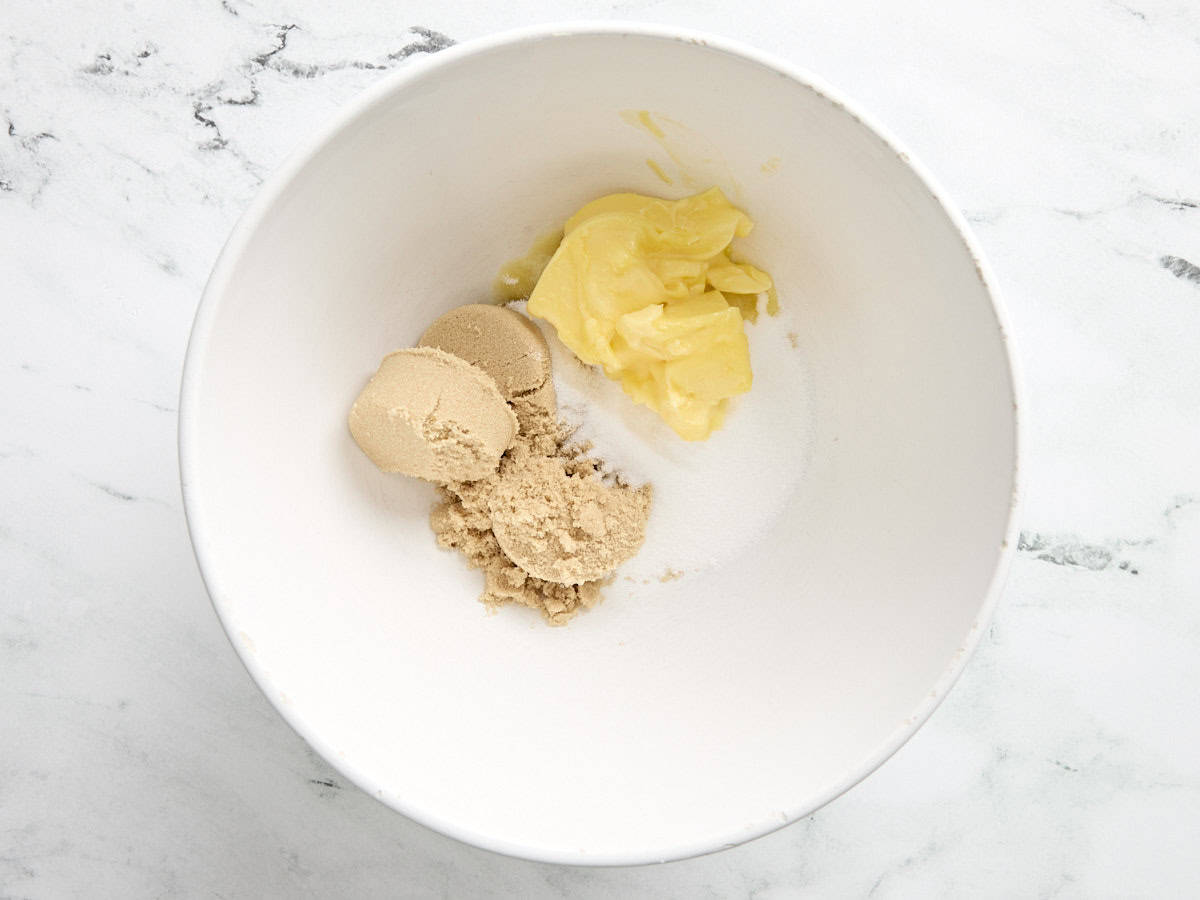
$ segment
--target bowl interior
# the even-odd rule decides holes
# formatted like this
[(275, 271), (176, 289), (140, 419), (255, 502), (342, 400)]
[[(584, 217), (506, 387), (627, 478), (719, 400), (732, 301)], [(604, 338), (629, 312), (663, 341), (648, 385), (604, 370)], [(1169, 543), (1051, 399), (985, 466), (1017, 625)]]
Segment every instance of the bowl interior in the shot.
[[(905, 160), (835, 100), (755, 60), (706, 43), (657, 35), (581, 32), (459, 47), (377, 89), (311, 154), (290, 169), (246, 218), (214, 274), (194, 336), (185, 383), (181, 447), (189, 521), (205, 577), (230, 636), (273, 703), (324, 756), (369, 792), (431, 826), (493, 849), (562, 862), (634, 862), (683, 856), (738, 842), (807, 813), (863, 776), (915, 728), (958, 670), (1002, 558), (1015, 474), (1014, 398), (1002, 333), (975, 261), (950, 217)], [(679, 196), (717, 183), (758, 222), (743, 250), (777, 279), (783, 309), (777, 324), (794, 334), (797, 368), (775, 391), (795, 391), (808, 439), (802, 474), (749, 545), (728, 547), (720, 566), (669, 583), (615, 583), (604, 605), (562, 629), (549, 629), (525, 609), (487, 616), (475, 600), (481, 577), (435, 546), (427, 521), (430, 487), (376, 471), (351, 442), (344, 420), (351, 401), (385, 352), (411, 343), (440, 311), (485, 297), (499, 266), (592, 197), (620, 189)], [(730, 465), (771, 478), (769, 438)], [(663, 138), (630, 121), (626, 110), (651, 110)], [(720, 518), (707, 523), (714, 548), (724, 543)], [(673, 183), (663, 183), (645, 160), (654, 159)]]

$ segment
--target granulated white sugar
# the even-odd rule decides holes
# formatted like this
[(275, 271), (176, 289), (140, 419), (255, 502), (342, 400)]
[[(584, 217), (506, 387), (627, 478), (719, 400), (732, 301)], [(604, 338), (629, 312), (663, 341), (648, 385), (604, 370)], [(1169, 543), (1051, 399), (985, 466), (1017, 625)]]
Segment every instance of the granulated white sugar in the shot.
[[(607, 378), (600, 369), (582, 364), (557, 338), (553, 326), (537, 319), (551, 349), (553, 376), (562, 420), (578, 427), (577, 440), (591, 442), (594, 455), (631, 484), (652, 483), (654, 492), (645, 543), (638, 555), (621, 567), (617, 576), (643, 580), (691, 576), (735, 557), (773, 526), (801, 482), (808, 457), (811, 428), (804, 361), (787, 332), (795, 324), (761, 315), (756, 324), (747, 324), (754, 380), (752, 391), (733, 400), (723, 427), (701, 442), (687, 442), (678, 437), (652, 410), (634, 403), (615, 382)], [(524, 303), (513, 306), (524, 312)]]

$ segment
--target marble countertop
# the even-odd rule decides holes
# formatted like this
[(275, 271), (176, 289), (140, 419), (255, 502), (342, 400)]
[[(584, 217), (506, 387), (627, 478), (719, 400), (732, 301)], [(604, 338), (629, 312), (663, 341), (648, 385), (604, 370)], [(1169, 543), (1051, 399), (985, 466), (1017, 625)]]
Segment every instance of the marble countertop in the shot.
[[(197, 0), (176, 4), (7, 2), (0, 37), (0, 398), (0, 897), (139, 896), (687, 897), (1180, 896), (1197, 891), (1195, 853), (1200, 840), (1200, 231), (1200, 7), (1156, 0), (969, 3), (720, 4), (709, 0), (512, 0), (504, 4)], [(936, 174), (973, 224), (1003, 287), (1026, 385), (1025, 501), (1019, 554), (995, 621), (959, 684), (917, 737), (858, 788), (806, 820), (747, 845), (700, 859), (647, 868), (592, 870), (526, 863), (464, 846), (408, 821), (346, 784), (290, 731), (244, 673), (213, 615), (189, 548), (178, 488), (174, 438), (181, 359), (204, 280), (235, 219), (282, 156), (351, 96), (412, 56), (509, 26), (582, 17), (640, 19), (707, 29), (751, 42), (812, 70), (872, 111)]]

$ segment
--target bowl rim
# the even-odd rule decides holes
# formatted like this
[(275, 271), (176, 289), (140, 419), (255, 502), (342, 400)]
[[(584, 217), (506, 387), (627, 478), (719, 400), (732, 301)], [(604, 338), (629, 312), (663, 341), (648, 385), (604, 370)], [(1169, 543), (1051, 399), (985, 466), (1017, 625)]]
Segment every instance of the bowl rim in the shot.
[[(1023, 437), (1023, 383), (1010, 337), (1009, 317), (996, 286), (996, 280), (967, 221), (931, 173), (898, 142), (886, 127), (819, 77), (785, 59), (742, 42), (701, 31), (665, 25), (618, 20), (583, 20), (533, 25), (484, 35), (406, 62), (351, 99), (313, 133), (307, 136), (267, 178), (236, 223), (216, 260), (199, 301), (186, 350), (182, 374), (178, 420), (178, 463), (186, 526), (201, 578), (230, 644), (250, 676), (285, 722), (333, 768), (368, 794), (421, 825), (468, 844), (508, 856), (548, 863), (589, 866), (639, 865), (685, 859), (727, 849), (769, 834), (817, 811), (865, 779), (901, 748), (931, 716), (960, 676), (993, 616), (1017, 547)], [(458, 60), (498, 48), (561, 38), (598, 35), (648, 38), (696, 45), (754, 63), (808, 88), (855, 119), (916, 175), (952, 224), (974, 264), (991, 308), (1004, 352), (1013, 407), (1012, 488), (1005, 529), (987, 589), (970, 630), (928, 694), (870, 755), (849, 767), (843, 776), (816, 794), (784, 807), (784, 818), (777, 813), (749, 826), (737, 823), (706, 840), (683, 843), (667, 839), (654, 848), (599, 854), (551, 846), (534, 846), (507, 840), (500, 835), (477, 833), (429, 809), (417, 808), (398, 797), (386, 796), (371, 774), (339, 759), (330, 743), (308, 726), (293, 706), (283, 702), (278, 687), (252, 654), (233, 638), (232, 605), (212, 564), (206, 536), (214, 526), (205, 519), (194, 484), (198, 431), (194, 413), (199, 401), (200, 376), (219, 302), (228, 288), (235, 265), (261, 221), (298, 174), (348, 124), (409, 85)]]

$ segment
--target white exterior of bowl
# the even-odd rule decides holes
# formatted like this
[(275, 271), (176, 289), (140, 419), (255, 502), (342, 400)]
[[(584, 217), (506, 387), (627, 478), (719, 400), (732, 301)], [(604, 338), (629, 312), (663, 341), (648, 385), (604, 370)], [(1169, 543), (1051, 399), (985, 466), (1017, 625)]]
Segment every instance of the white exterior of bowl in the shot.
[[(954, 682), (992, 611), (1015, 540), (1017, 389), (990, 278), (965, 225), (918, 166), (825, 86), (787, 64), (721, 39), (640, 25), (586, 25), (527, 29), (461, 45), (395, 72), (356, 101), (270, 180), (237, 227), (211, 275), (189, 345), (181, 399), (180, 450), (185, 506), (198, 561), (219, 616), (252, 676), (290, 724), (350, 780), (391, 806), (438, 831), (499, 852), (560, 863), (627, 864), (685, 857), (740, 843), (808, 814), (871, 773), (921, 725)], [(604, 605), (563, 629), (548, 629), (525, 609), (488, 617), (475, 601), (480, 576), (435, 546), (427, 521), (430, 487), (376, 471), (349, 439), (344, 415), (382, 354), (413, 341), (440, 311), (484, 297), (499, 265), (588, 199), (620, 188), (675, 195), (644, 164), (661, 153), (619, 114), (630, 107), (667, 115), (705, 138), (706, 151), (687, 163), (698, 184), (718, 183), (758, 222), (745, 253), (774, 275), (808, 371), (813, 442), (803, 479), (769, 537), (706, 576), (635, 589), (615, 587)]]

